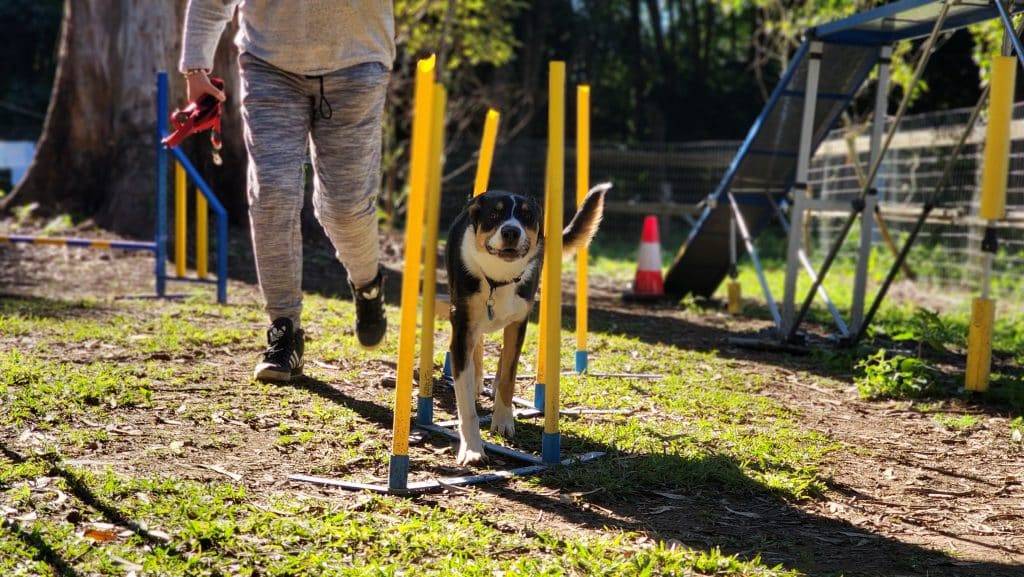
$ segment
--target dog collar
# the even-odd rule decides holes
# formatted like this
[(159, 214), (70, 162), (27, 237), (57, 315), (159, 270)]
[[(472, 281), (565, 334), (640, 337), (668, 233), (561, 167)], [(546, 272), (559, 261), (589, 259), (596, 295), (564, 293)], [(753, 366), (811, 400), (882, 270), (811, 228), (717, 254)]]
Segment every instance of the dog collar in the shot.
[(518, 284), (522, 279), (522, 275), (506, 281), (496, 281), (484, 275), (484, 278), (488, 285), (489, 289), (489, 294), (486, 303), (487, 312), (489, 321), (494, 321), (494, 304), (495, 306), (494, 294), (495, 290), (504, 286)]

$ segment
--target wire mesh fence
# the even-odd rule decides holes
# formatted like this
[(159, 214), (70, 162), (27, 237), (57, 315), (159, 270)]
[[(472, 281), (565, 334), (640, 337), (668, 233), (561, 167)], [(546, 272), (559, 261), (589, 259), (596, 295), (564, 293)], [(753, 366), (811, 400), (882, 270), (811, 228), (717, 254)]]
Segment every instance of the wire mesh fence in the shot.
[[(591, 184), (610, 181), (615, 185), (609, 197), (600, 237), (638, 241), (643, 215), (656, 214), (662, 217), (662, 234), (675, 237), (689, 229), (693, 208), (715, 188), (739, 145), (731, 140), (686, 143), (645, 143), (628, 145), (600, 142), (591, 145)], [(500, 145), (496, 149), (489, 187), (543, 197), (545, 184), (546, 142), (526, 139)], [(475, 172), (476, 142), (452, 147), (447, 153), (446, 168), (449, 172), (445, 181), (441, 225), (447, 227), (462, 208), (471, 194)], [(567, 141), (565, 170), (566, 218), (575, 208), (576, 166), (575, 143)]]
[[(939, 204), (925, 225), (911, 254), (909, 263), (920, 283), (974, 290), (981, 275), (981, 243), (984, 224), (977, 218), (985, 132), (984, 117), (970, 133), (959, 158), (954, 165), (948, 185), (935, 199)], [(970, 117), (970, 108), (906, 117), (897, 131), (891, 147), (882, 162), (876, 183), (884, 220), (898, 243), (908, 234), (926, 202), (936, 191), (947, 162)], [(821, 197), (834, 200), (852, 200), (861, 190), (860, 174), (866, 172), (869, 159), (869, 129), (833, 131), (820, 148), (812, 164), (810, 179), (812, 190)], [(1015, 279), (1024, 264), (1024, 179), (1024, 103), (1015, 107), (1012, 131), (1012, 156), (1007, 198), (1008, 219), (1000, 226), (1000, 247), (994, 263), (993, 285), (999, 292), (1016, 291)], [(810, 223), (813, 244), (823, 252), (835, 241), (844, 215), (837, 213), (817, 213)], [(873, 238), (878, 265), (891, 261), (890, 253), (876, 227)], [(849, 239), (840, 255), (852, 258), (858, 243)], [(875, 276), (884, 274), (884, 267), (876, 266)]]

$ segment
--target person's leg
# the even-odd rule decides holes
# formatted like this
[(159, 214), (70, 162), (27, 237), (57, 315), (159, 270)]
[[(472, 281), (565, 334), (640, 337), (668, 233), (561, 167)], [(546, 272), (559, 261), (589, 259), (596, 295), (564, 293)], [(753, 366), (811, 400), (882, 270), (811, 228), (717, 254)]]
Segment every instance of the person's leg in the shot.
[(271, 325), (267, 333), (268, 346), (254, 370), (254, 378), (265, 381), (287, 381), (303, 372), (303, 333), (299, 327), (302, 301), (301, 285), (302, 257), (300, 214), (304, 196), (302, 174), (310, 128), (310, 99), (303, 89), (303, 78), (280, 70), (256, 58), (243, 54), (240, 58), (242, 89), (242, 113), (248, 157), (248, 196), (251, 233), (258, 277)]
[(242, 113), (248, 157), (248, 196), (251, 233), (258, 277), (269, 319), (289, 318), (295, 328), (299, 327), (302, 302), (302, 253), (300, 215), (303, 202), (302, 168), (305, 159), (311, 116), (309, 95), (305, 92), (302, 77), (290, 74), (248, 55), (241, 55), (240, 60), (242, 87)]
[(313, 203), (317, 217), (334, 246), (338, 258), (346, 269), (356, 308), (356, 333), (359, 343), (366, 348), (374, 348), (384, 339), (387, 325), (383, 304), (383, 279), (379, 263), (379, 244), (376, 205), (379, 190), (383, 107), (390, 74), (382, 64), (368, 63), (310, 79), (318, 101), (314, 111), (311, 148), (311, 156), (315, 174)]
[[(379, 193), (383, 110), (390, 73), (382, 64), (366, 63), (322, 76), (322, 97), (328, 101), (332, 113), (325, 119), (324, 108), (318, 105), (314, 110), (312, 132), (311, 155), (315, 174), (313, 203), (317, 217), (334, 246), (338, 258), (346, 269), (350, 283), (356, 287), (364, 287), (376, 280), (379, 267), (379, 243), (376, 204)], [(320, 77), (307, 80), (320, 94)]]

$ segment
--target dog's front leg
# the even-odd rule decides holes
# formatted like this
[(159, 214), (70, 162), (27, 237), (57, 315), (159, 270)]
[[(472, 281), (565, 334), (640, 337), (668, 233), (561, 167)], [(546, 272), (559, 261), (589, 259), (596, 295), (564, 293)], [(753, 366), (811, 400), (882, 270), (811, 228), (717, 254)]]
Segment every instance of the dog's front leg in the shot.
[(482, 332), (475, 340), (473, 358), (473, 365), (474, 369), (473, 373), (476, 395), (478, 396), (482, 394), (484, 389), (484, 367), (483, 363), (484, 351), (484, 336)]
[(466, 465), (481, 462), (486, 460), (479, 428), (479, 421), (475, 405), (477, 396), (475, 378), (476, 371), (473, 352), (477, 338), (469, 329), (468, 319), (453, 318), (452, 340), (450, 349), (452, 360), (459, 426), (460, 444), (457, 459), (457, 464)]
[(505, 326), (497, 376), (495, 387), (494, 406), (490, 430), (507, 438), (513, 437), (515, 432), (513, 398), (519, 360), (526, 332), (527, 322), (525, 320)]

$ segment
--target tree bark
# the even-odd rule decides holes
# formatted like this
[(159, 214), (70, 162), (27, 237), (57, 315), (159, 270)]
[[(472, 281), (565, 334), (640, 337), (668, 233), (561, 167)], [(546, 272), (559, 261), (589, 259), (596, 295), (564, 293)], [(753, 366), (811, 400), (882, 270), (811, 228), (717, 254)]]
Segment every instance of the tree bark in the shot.
[[(155, 210), (155, 124), (156, 72), (162, 70), (170, 71), (170, 107), (184, 102), (184, 81), (174, 72), (179, 54), (185, 0), (66, 0), (56, 74), (47, 115), (34, 160), (23, 180), (0, 205), (0, 212), (16, 204), (37, 203), (42, 214), (66, 212), (93, 215), (99, 225), (130, 235), (152, 234)], [(230, 106), (224, 133), (226, 166), (244, 166), (244, 155), (238, 155), (241, 131), (235, 106)], [(218, 177), (208, 169), (223, 199), (239, 198), (239, 179)], [(229, 89), (237, 85), (235, 61), (225, 56), (217, 60), (230, 64), (230, 71), (220, 73), (228, 79)], [(234, 171), (244, 183), (245, 169)], [(220, 50), (234, 51), (233, 45)]]

